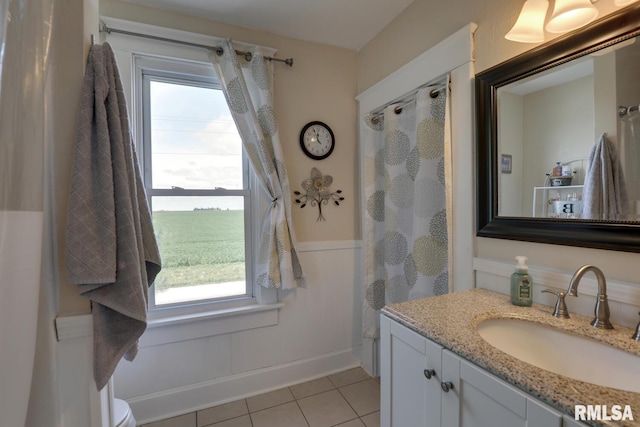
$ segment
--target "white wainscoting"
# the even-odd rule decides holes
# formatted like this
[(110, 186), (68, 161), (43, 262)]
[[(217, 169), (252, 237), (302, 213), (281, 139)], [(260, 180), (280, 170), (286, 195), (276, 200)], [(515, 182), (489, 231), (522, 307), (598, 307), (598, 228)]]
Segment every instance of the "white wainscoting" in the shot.
[(170, 343), (155, 344), (143, 338), (138, 356), (134, 362), (121, 361), (114, 376), (114, 395), (128, 401), (139, 424), (170, 417), (209, 407), (305, 381), (361, 365), (361, 321), (362, 293), (358, 286), (361, 269), (359, 264), (361, 243), (357, 241), (338, 241), (334, 242), (305, 242), (297, 247), (307, 280), (307, 287), (279, 293), (278, 299), (280, 304), (277, 321), (274, 325)]
[(56, 327), (58, 339), (57, 352), (57, 360), (59, 404), (63, 426), (112, 427), (112, 416), (111, 411), (112, 391), (110, 383), (99, 393), (93, 376), (93, 361), (92, 318), (90, 314), (57, 317), (56, 322)]
[[(60, 385), (64, 414), (69, 426), (108, 427), (110, 414), (110, 393), (128, 401), (139, 425), (190, 412), (313, 379), (361, 365), (361, 334), (362, 292), (359, 287), (361, 241), (339, 241), (335, 242), (309, 242), (299, 245), (299, 254), (307, 279), (307, 287), (279, 293), (277, 322), (273, 325), (220, 334), (214, 327), (211, 336), (202, 337), (201, 330), (192, 338), (168, 343), (163, 340), (142, 338), (139, 353), (133, 362), (121, 361), (113, 378), (113, 386), (98, 394), (93, 380), (92, 365), (92, 332), (90, 315), (59, 317), (56, 322), (59, 340), (59, 371), (63, 380)], [(152, 331), (155, 337), (160, 333), (157, 327)]]
[[(631, 328), (635, 327), (638, 321), (638, 310), (640, 306), (640, 286), (636, 284), (612, 280), (607, 280), (607, 292), (612, 322)], [(515, 270), (515, 259), (513, 262), (475, 257), (473, 265), (476, 272), (476, 286), (506, 294), (510, 294), (510, 276)], [(556, 269), (535, 265), (529, 265), (529, 271), (534, 283), (534, 302), (550, 306), (555, 306), (556, 296), (548, 293), (540, 293), (544, 289), (551, 289), (566, 292), (574, 272)], [(598, 292), (597, 280), (593, 274), (587, 274), (581, 280), (578, 291), (579, 297), (577, 298), (566, 296), (566, 302), (570, 313), (578, 313), (585, 316), (594, 316), (595, 298)]]

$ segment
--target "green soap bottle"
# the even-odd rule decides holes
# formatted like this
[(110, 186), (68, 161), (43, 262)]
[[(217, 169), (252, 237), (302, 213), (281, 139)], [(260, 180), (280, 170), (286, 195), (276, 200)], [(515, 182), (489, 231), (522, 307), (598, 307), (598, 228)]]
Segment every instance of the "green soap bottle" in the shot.
[(516, 256), (517, 264), (515, 272), (511, 276), (511, 303), (518, 306), (532, 306), (533, 281), (528, 272), (528, 266), (526, 265), (527, 257), (523, 256)]

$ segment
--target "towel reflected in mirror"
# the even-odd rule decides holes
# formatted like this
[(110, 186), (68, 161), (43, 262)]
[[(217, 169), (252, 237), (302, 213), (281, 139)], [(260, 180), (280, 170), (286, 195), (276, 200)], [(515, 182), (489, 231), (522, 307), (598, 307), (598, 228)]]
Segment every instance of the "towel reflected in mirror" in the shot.
[(623, 172), (617, 148), (605, 132), (594, 145), (590, 154), (585, 179), (583, 197), (583, 218), (598, 220), (628, 220), (629, 207), (627, 191)]

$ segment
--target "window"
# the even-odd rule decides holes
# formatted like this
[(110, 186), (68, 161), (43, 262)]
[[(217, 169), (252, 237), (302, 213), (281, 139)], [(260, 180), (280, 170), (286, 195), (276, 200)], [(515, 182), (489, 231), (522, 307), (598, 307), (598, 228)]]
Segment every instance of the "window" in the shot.
[(223, 94), (210, 66), (183, 61), (139, 56), (136, 60), (137, 80), (141, 86), (139, 131), (142, 141), (143, 178), (152, 213), (154, 227), (163, 263), (163, 267), (149, 293), (150, 310), (168, 308), (208, 306), (214, 303), (244, 303), (253, 296), (251, 265), (251, 222), (252, 198), (249, 184), (252, 178), (247, 158), (243, 153), (242, 142)]

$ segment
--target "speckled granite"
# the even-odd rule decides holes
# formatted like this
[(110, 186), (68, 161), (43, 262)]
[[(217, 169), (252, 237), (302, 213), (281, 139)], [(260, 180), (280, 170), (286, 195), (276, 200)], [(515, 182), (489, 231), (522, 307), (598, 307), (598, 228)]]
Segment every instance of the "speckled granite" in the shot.
[(499, 318), (523, 319), (555, 327), (579, 335), (585, 336), (640, 356), (640, 343), (630, 339), (633, 333), (631, 329), (614, 324), (615, 330), (601, 330), (588, 325), (592, 319), (571, 312), (571, 319), (558, 319), (552, 316), (552, 307), (535, 304), (531, 307), (516, 307), (511, 304), (509, 296), (482, 289), (475, 289), (441, 296), (388, 305), (382, 310), (384, 314), (510, 383), (562, 412), (573, 416), (575, 404), (631, 405), (635, 421), (616, 421), (590, 422), (595, 426), (640, 426), (640, 394), (591, 384), (569, 378), (532, 366), (501, 351), (487, 343), (476, 331), (477, 326), (484, 320)]

